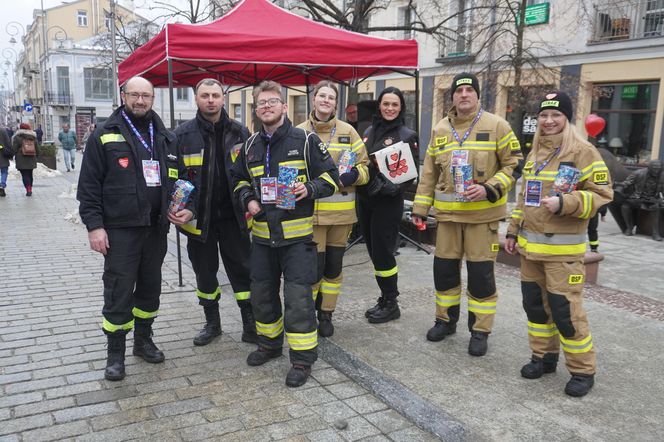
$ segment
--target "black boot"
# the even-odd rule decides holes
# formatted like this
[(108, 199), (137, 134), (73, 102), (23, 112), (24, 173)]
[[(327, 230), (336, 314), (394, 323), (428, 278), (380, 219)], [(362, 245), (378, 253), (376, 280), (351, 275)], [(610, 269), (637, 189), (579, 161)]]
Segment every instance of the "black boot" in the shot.
[(547, 353), (541, 358), (532, 355), (530, 362), (524, 365), (521, 369), (521, 376), (528, 379), (536, 379), (547, 373), (554, 373), (557, 367), (558, 357), (558, 353)]
[(377, 300), (377, 301), (376, 305), (370, 308), (365, 311), (365, 318), (368, 318), (373, 314), (384, 306), (385, 302), (385, 298), (381, 293), (381, 295)]
[(118, 381), (125, 378), (125, 367), (126, 333), (121, 332), (107, 334), (107, 362), (104, 375), (105, 379), (112, 381)]
[(206, 319), (206, 323), (202, 329), (198, 333), (193, 340), (194, 345), (199, 346), (204, 346), (210, 343), (217, 337), (221, 335), (222, 331), (220, 323), (220, 315), (218, 302), (212, 305), (204, 307), (204, 312)]
[(152, 339), (152, 333), (151, 322), (139, 322), (137, 319), (135, 323), (134, 338), (133, 355), (140, 357), (147, 362), (152, 363), (162, 363), (165, 359), (164, 353), (157, 348)]
[(396, 297), (394, 298), (385, 298), (384, 304), (371, 314), (368, 318), (368, 323), (384, 323), (396, 319), (400, 318), (400, 311)]
[(243, 327), (243, 332), (241, 338), (243, 342), (258, 344), (258, 336), (256, 331), (256, 327), (252, 307), (249, 300), (243, 300), (241, 301), (237, 301), (240, 311), (242, 319)]
[(475, 331), (471, 331), (471, 337), (469, 342), (468, 353), (473, 356), (484, 356), (488, 349), (488, 333), (484, 332)]
[(247, 358), (247, 364), (250, 366), (259, 366), (264, 364), (270, 360), (282, 356), (282, 349), (269, 349), (264, 347), (258, 346), (257, 350), (250, 353)]
[(440, 319), (436, 319), (433, 327), (428, 331), (426, 336), (427, 340), (431, 341), (436, 342), (443, 340), (445, 336), (454, 334), (456, 331), (456, 324), (454, 323), (446, 322)]
[(306, 383), (311, 372), (311, 367), (297, 364), (293, 364), (291, 368), (287, 374), (286, 381), (286, 385), (289, 387), (300, 387)]
[(327, 311), (320, 311), (318, 314), (318, 319), (319, 323), (318, 328), (318, 332), (319, 336), (324, 337), (331, 337), (334, 333), (334, 327), (332, 323), (331, 317), (333, 312)]
[(572, 373), (572, 377), (571, 378), (566, 385), (565, 390), (565, 394), (576, 397), (581, 397), (586, 395), (594, 385), (594, 375), (580, 374), (576, 374)]
[(623, 217), (626, 227), (622, 234), (629, 236), (633, 236), (633, 230), (634, 226), (632, 208), (627, 204), (623, 204), (621, 207), (621, 213)]

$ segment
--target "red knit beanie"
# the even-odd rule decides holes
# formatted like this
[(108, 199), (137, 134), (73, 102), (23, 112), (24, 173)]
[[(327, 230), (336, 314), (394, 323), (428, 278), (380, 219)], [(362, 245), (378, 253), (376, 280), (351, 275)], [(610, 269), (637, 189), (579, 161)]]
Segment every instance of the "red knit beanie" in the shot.
[(26, 123), (21, 123), (19, 127), (21, 129), (31, 130), (31, 128), (30, 124)]

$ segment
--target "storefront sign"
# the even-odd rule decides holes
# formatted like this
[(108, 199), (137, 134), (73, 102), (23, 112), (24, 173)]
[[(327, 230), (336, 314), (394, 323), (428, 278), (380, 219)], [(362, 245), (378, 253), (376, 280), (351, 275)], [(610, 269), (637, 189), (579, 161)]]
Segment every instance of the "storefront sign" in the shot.
[(522, 130), (522, 134), (535, 134), (537, 127), (537, 117), (533, 115), (525, 115), (523, 121)]
[(636, 98), (637, 96), (638, 89), (638, 85), (624, 85), (622, 88), (622, 92), (621, 96), (623, 100), (631, 100)]

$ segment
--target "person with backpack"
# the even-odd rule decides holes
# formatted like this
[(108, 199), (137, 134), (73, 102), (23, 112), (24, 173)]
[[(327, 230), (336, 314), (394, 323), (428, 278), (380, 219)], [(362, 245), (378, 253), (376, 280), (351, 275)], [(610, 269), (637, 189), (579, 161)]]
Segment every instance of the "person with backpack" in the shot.
[(5, 197), (6, 195), (5, 190), (7, 181), (8, 173), (8, 169), (10, 164), (10, 160), (14, 155), (10, 139), (5, 130), (1, 128), (0, 133), (0, 197)]
[(36, 134), (27, 123), (22, 123), (12, 138), (12, 149), (15, 153), (16, 168), (21, 174), (23, 184), (26, 190), (26, 196), (32, 196), (33, 180), (33, 171), (37, 166), (37, 156), (39, 152), (39, 147)]

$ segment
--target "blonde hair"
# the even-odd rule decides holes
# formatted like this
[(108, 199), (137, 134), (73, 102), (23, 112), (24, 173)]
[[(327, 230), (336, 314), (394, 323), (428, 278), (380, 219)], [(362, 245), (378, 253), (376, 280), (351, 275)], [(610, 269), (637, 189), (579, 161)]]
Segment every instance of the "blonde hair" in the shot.
[[(587, 141), (570, 121), (565, 118), (565, 125), (562, 131), (563, 138), (562, 139), (561, 148), (559, 154), (561, 156), (574, 145), (580, 143), (587, 143)], [(531, 154), (535, 156), (539, 148), (540, 137), (542, 136), (541, 131), (541, 127), (539, 124), (533, 139)]]
[(254, 88), (252, 93), (254, 102), (255, 104), (258, 100), (258, 96), (260, 93), (268, 91), (277, 93), (282, 101), (283, 102), (286, 100), (283, 94), (281, 85), (279, 83), (269, 80), (265, 80), (267, 81), (263, 81)]

